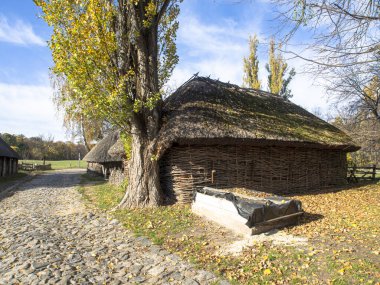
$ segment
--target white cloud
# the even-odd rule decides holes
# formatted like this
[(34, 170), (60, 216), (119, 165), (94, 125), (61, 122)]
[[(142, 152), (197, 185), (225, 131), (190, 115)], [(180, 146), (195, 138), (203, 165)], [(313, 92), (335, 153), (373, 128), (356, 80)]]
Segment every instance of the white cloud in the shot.
[(212, 53), (215, 56), (226, 55), (224, 54), (234, 52), (241, 53), (246, 49), (241, 43), (241, 41), (247, 40), (247, 34), (238, 27), (236, 22), (230, 19), (226, 19), (222, 21), (221, 25), (205, 25), (196, 18), (191, 16), (184, 16), (181, 23), (181, 28), (178, 36), (180, 44), (181, 43), (188, 47), (192, 47), (188, 51), (188, 56), (198, 56)]
[[(220, 23), (209, 25), (204, 23), (190, 14), (179, 19), (181, 24), (178, 34), (178, 48), (180, 52), (180, 62), (173, 72), (169, 85), (173, 89), (178, 87), (196, 73), (203, 76), (207, 76), (240, 85), (242, 84), (243, 72), (243, 57), (247, 55), (248, 51), (248, 36), (256, 33), (260, 38), (261, 32), (261, 26), (257, 19), (253, 22), (240, 23), (239, 25), (232, 20), (228, 19), (221, 20)], [(291, 67), (295, 67), (297, 73), (290, 86), (294, 95), (292, 99), (293, 102), (309, 110), (319, 107), (325, 112), (327, 111), (327, 100), (324, 89), (316, 84), (313, 77), (309, 74), (301, 73), (304, 63), (301, 59), (293, 59), (288, 62)], [(261, 51), (262, 47), (259, 47), (260, 75), (262, 82), (262, 88), (266, 90), (267, 82), (267, 74), (265, 68), (265, 64), (267, 61), (267, 54), (266, 49)], [(266, 40), (260, 39), (261, 42)]]
[(51, 135), (57, 140), (66, 140), (62, 126), (62, 118), (57, 114), (56, 109), (52, 101), (52, 90), (49, 86), (43, 85), (20, 85), (0, 83), (0, 133), (6, 132), (14, 134), (23, 134), (27, 136), (36, 136), (41, 134), (46, 136)]
[(20, 20), (21, 19), (12, 20), (12, 22), (8, 19), (2, 15), (0, 15), (0, 41), (5, 42), (24, 45), (34, 45), (45, 46), (46, 42), (42, 38), (35, 34), (31, 25)]
[(244, 54), (248, 52), (248, 37), (250, 33), (255, 33), (259, 34), (259, 28), (253, 23), (244, 27), (239, 26), (233, 19), (223, 19), (218, 23), (211, 25), (207, 25), (203, 23), (198, 19), (190, 15), (185, 15), (180, 19), (181, 23), (178, 35), (178, 48), (181, 54), (180, 61), (174, 72), (169, 84), (173, 87), (177, 87), (197, 72), (201, 75), (207, 76), (209, 75), (213, 78), (217, 78), (223, 81), (231, 81), (229, 82), (240, 84), (242, 80), (242, 59)]
[(325, 113), (328, 111), (327, 98), (326, 94), (325, 89), (316, 82), (315, 83), (309, 74), (297, 74), (294, 78), (290, 85), (294, 97), (290, 100), (299, 105), (300, 105), (310, 111), (313, 111), (313, 109), (320, 108), (323, 113)]
[[(294, 67), (296, 71), (296, 75), (290, 84), (290, 87), (294, 96), (292, 99), (292, 101), (310, 111), (317, 109), (319, 109), (325, 114), (329, 112), (328, 97), (324, 86), (326, 86), (327, 82), (321, 74), (320, 76), (310, 71), (310, 65), (302, 59), (298, 57), (292, 56), (286, 60), (290, 67)], [(294, 53), (301, 55), (306, 58), (309, 58), (313, 56), (313, 52), (310, 50), (305, 50), (303, 46), (294, 45), (292, 49)], [(285, 52), (285, 58), (288, 56)]]

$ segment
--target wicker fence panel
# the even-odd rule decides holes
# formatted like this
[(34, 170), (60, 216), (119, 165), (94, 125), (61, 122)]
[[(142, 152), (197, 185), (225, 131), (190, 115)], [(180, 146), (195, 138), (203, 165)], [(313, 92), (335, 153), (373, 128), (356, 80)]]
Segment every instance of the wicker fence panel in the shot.
[(115, 168), (114, 168), (110, 170), (109, 181), (109, 183), (117, 186), (121, 186), (124, 182), (126, 177), (125, 173), (123, 169)]
[(210, 186), (219, 188), (238, 187), (273, 193), (286, 193), (303, 191), (330, 185), (337, 185), (345, 183), (347, 170), (346, 161), (346, 153), (338, 150), (329, 150), (285, 147), (266, 147), (230, 145), (228, 146), (174, 146), (163, 157), (160, 162), (161, 185), (168, 196), (181, 203), (188, 203), (192, 200), (194, 188), (202, 186)]
[(102, 165), (98, 163), (92, 162), (88, 162), (87, 168), (87, 172), (89, 173), (102, 175)]

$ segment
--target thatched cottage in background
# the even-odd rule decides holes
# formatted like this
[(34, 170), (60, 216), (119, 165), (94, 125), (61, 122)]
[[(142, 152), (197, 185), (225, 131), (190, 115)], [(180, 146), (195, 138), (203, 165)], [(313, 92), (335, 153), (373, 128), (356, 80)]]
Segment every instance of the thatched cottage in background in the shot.
[(124, 156), (120, 153), (111, 155), (109, 152), (112, 146), (118, 141), (119, 137), (119, 131), (113, 131), (107, 135), (94, 146), (91, 151), (87, 153), (83, 160), (87, 161), (88, 165), (87, 169), (89, 173), (97, 174), (101, 174), (106, 178), (108, 178), (113, 170), (121, 170), (123, 173), (124, 165)]
[(303, 191), (315, 188), (346, 183), (347, 167), (346, 154), (359, 149), (346, 134), (300, 107), (273, 94), (262, 91), (244, 88), (203, 77), (193, 77), (164, 101), (163, 125), (160, 135), (160, 165), (161, 185), (163, 190), (180, 202), (191, 202), (193, 191), (196, 187), (209, 186), (220, 188), (231, 187), (240, 187), (274, 193)]
[(18, 162), (19, 156), (1, 137), (0, 139), (0, 177), (3, 177), (16, 174), (18, 171)]

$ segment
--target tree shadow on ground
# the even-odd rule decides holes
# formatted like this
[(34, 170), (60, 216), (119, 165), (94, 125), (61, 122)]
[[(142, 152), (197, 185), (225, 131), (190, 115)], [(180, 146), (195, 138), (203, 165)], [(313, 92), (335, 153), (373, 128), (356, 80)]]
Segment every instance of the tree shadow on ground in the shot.
[(324, 218), (324, 215), (313, 213), (308, 212), (304, 212), (304, 214), (300, 217), (298, 225), (308, 224), (308, 223), (316, 221)]
[[(100, 183), (106, 183), (107, 181), (101, 178), (95, 177), (92, 179), (88, 176), (84, 170), (74, 169), (58, 171), (49, 171), (43, 172), (29, 179), (12, 189), (8, 191), (4, 191), (0, 192), (0, 202), (4, 199), (13, 196), (16, 192), (30, 191), (30, 190), (51, 188), (52, 190), (61, 191), (65, 189), (65, 188), (78, 187), (83, 184)], [(18, 180), (13, 183), (18, 183)]]
[(302, 226), (309, 223), (323, 219), (325, 217), (324, 215), (306, 212), (303, 212), (305, 213), (301, 216), (293, 220), (295, 222), (291, 222), (291, 224), (287, 223), (286, 221), (281, 224), (275, 226), (274, 228), (278, 230), (286, 229), (290, 229), (295, 228), (299, 226)]

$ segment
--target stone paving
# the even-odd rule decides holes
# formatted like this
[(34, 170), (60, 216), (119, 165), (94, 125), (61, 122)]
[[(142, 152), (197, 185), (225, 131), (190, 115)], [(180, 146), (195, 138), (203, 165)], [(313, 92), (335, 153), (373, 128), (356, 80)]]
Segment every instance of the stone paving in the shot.
[[(213, 274), (206, 271), (196, 269), (191, 265), (158, 246), (152, 244), (148, 239), (141, 237), (135, 237), (125, 229), (115, 220), (108, 220), (105, 214), (89, 212), (82, 203), (80, 195), (76, 189), (80, 179), (81, 170), (62, 170), (37, 176), (33, 180), (26, 182), (13, 192), (5, 196), (0, 196), (0, 284), (159, 284), (214, 284), (218, 280)], [(222, 280), (219, 284), (229, 284)]]

